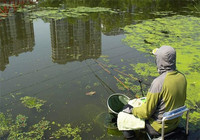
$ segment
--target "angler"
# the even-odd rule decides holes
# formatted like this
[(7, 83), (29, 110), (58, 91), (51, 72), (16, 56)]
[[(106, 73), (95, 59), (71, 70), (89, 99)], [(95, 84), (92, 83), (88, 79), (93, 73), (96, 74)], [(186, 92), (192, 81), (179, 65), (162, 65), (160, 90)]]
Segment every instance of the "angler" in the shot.
[[(132, 107), (131, 105), (127, 104), (124, 108), (123, 112), (129, 113), (130, 114), (140, 119), (145, 120), (145, 128), (153, 134), (159, 136), (161, 133), (162, 125), (161, 123), (163, 116), (164, 113), (175, 109), (181, 107), (185, 104), (186, 96), (186, 90), (187, 84), (185, 76), (180, 72), (176, 69), (176, 53), (175, 49), (170, 46), (163, 46), (158, 49), (153, 49), (153, 53), (156, 57), (156, 59), (157, 69), (160, 75), (156, 78), (152, 82), (147, 94), (146, 99), (146, 100), (141, 106), (137, 107)], [(166, 134), (176, 129), (179, 123), (180, 119), (180, 117), (167, 121), (166, 120), (165, 129), (164, 128)], [(135, 136), (133, 130), (131, 131), (123, 131), (124, 136), (129, 139), (131, 139)], [(118, 122), (120, 125), (120, 121), (118, 117)], [(136, 124), (132, 124), (133, 126)]]

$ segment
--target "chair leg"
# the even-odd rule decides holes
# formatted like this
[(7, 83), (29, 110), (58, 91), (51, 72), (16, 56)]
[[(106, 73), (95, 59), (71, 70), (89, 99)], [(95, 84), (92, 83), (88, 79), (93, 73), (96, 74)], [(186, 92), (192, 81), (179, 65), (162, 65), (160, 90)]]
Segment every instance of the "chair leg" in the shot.
[(146, 133), (148, 138), (150, 139), (148, 140), (152, 140), (149, 134), (147, 133)]
[(186, 134), (187, 136), (189, 132), (188, 131), (189, 119), (189, 111), (188, 109), (186, 116)]
[(165, 118), (163, 118), (162, 123), (162, 129), (161, 136), (161, 140), (164, 140), (164, 128), (165, 122)]

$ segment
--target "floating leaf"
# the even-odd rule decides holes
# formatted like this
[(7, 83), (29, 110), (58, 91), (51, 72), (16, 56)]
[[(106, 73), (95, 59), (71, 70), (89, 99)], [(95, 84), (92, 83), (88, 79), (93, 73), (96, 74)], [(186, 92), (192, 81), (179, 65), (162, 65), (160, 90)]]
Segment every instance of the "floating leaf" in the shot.
[(85, 94), (91, 96), (97, 93), (94, 91), (90, 91), (92, 92), (88, 92)]
[(8, 133), (9, 129), (9, 122), (8, 117), (7, 117), (2, 113), (0, 113), (0, 137), (1, 137)]
[(65, 125), (55, 132), (53, 132), (52, 136), (58, 139), (59, 138), (63, 137), (67, 137), (68, 139), (81, 140), (81, 136), (80, 135), (81, 129), (78, 127), (74, 127), (74, 128), (70, 125), (72, 124), (65, 124)]
[(89, 89), (92, 87), (89, 85), (88, 85), (84, 88)]
[[(109, 8), (99, 7), (86, 7), (82, 6), (80, 7), (73, 8), (61, 9), (50, 7), (40, 7), (40, 9), (36, 11), (32, 12), (29, 12), (31, 18), (35, 18), (39, 17), (41, 18), (56, 19), (54, 20), (62, 19), (67, 17), (78, 18), (86, 16), (88, 16), (89, 13), (98, 13), (102, 12), (117, 13)], [(21, 9), (23, 8), (18, 9), (18, 12), (27, 12), (35, 7), (24, 7), (26, 8)]]
[(26, 130), (27, 130), (27, 121), (28, 117), (25, 117), (27, 116), (21, 114), (17, 115), (15, 120), (12, 120), (12, 119), (11, 115), (5, 115), (2, 113), (0, 113), (0, 138), (3, 138), (9, 140), (31, 140), (37, 140), (42, 139), (42, 138), (44, 135), (44, 131), (48, 129), (49, 127), (49, 121), (43, 120), (43, 119), (39, 122), (36, 124), (35, 124), (28, 128), (29, 131), (25, 131), (23, 131), (26, 127)]
[(22, 105), (23, 103), (26, 107), (31, 108), (35, 108), (38, 110), (36, 111), (41, 111), (41, 106), (43, 106), (46, 101), (39, 99), (35, 98), (37, 97), (32, 97), (26, 96), (19, 99), (22, 101)]

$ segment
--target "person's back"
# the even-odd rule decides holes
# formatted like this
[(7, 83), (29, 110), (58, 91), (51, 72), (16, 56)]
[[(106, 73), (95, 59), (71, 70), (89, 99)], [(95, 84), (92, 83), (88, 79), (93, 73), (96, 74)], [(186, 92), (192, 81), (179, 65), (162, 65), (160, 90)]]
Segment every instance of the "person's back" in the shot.
[[(168, 46), (163, 46), (160, 48), (155, 52), (156, 60), (158, 71), (160, 74), (152, 83), (150, 88), (147, 94), (147, 99), (146, 101), (141, 107), (135, 108), (132, 110), (134, 116), (144, 119), (149, 121), (150, 125), (158, 132), (160, 133), (161, 131), (161, 122), (164, 113), (172, 110), (182, 106), (184, 105), (186, 98), (186, 90), (187, 84), (185, 76), (183, 74), (176, 70), (176, 53), (174, 49), (172, 47)], [(167, 121), (165, 127), (165, 131), (166, 133), (171, 131), (175, 129), (178, 125), (179, 121), (179, 119), (175, 119), (173, 120)]]

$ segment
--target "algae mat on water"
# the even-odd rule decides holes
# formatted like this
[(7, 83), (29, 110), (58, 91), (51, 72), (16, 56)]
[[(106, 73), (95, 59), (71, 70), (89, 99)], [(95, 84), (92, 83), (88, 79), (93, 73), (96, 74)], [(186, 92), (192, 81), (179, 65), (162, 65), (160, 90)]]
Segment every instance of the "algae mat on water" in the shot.
[(32, 19), (40, 18), (44, 18), (53, 19), (57, 20), (69, 17), (72, 18), (80, 18), (86, 16), (87, 16), (91, 13), (104, 13), (102, 12), (117, 13), (109, 8), (101, 7), (86, 7), (82, 6), (74, 8), (66, 8), (48, 7), (41, 7), (36, 10), (36, 7), (26, 5), (24, 8), (20, 8), (16, 11), (21, 12), (29, 12)]
[(44, 136), (44, 132), (50, 127), (49, 125), (49, 121), (43, 119), (37, 123), (27, 128), (27, 119), (29, 118), (21, 114), (17, 115), (15, 120), (12, 120), (12, 116), (10, 115), (6, 115), (0, 112), (0, 139), (15, 140), (40, 140)]
[(41, 111), (41, 107), (43, 106), (46, 101), (39, 99), (35, 97), (34, 97), (24, 96), (26, 97), (21, 97), (20, 99), (22, 102), (22, 104), (25, 104), (23, 105), (29, 108), (36, 108), (37, 111)]
[(185, 74), (188, 82), (187, 94), (187, 98), (186, 105), (191, 109), (190, 118), (191, 125), (191, 129), (195, 129), (200, 128), (200, 79), (200, 22), (200, 18), (191, 16), (186, 16), (176, 15), (176, 16), (160, 18), (153, 19), (144, 21), (135, 25), (130, 25), (125, 27), (124, 29), (126, 32), (126, 36), (123, 41), (131, 47), (135, 48), (139, 51), (146, 53), (151, 53), (152, 50), (159, 47), (163, 45), (169, 45), (175, 48), (177, 52), (177, 69)]

